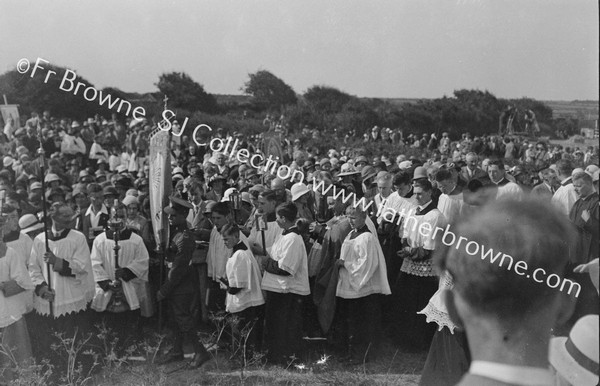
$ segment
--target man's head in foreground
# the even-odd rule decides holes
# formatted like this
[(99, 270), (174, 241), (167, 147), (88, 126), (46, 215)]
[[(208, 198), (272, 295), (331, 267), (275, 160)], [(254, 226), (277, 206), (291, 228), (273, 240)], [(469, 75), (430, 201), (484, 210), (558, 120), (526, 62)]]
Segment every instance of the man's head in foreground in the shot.
[(445, 253), (440, 254), (439, 265), (453, 276), (454, 288), (446, 294), (448, 311), (453, 320), (465, 328), (474, 360), (484, 360), (517, 365), (543, 367), (547, 365), (548, 342), (553, 328), (565, 322), (572, 313), (577, 287), (569, 295), (570, 283), (563, 280), (572, 234), (571, 226), (554, 209), (539, 202), (531, 201), (519, 202), (510, 200), (487, 206), (459, 224), (453, 231), (457, 238), (464, 237), (462, 244), (453, 243)]

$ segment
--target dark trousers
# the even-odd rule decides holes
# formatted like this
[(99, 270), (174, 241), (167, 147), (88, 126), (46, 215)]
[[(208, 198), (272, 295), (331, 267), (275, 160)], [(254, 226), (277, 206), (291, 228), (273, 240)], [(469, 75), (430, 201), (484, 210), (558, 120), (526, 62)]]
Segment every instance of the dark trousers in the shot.
[(275, 363), (287, 364), (291, 361), (290, 356), (299, 357), (301, 353), (302, 341), (302, 318), (303, 296), (290, 293), (279, 293), (267, 291), (265, 314), (265, 342), (268, 353), (268, 360)]
[(346, 349), (349, 355), (353, 359), (363, 361), (367, 361), (372, 355), (379, 337), (379, 332), (381, 328), (381, 296), (378, 294), (373, 294), (368, 296), (355, 299), (349, 299), (337, 298), (339, 307), (340, 326), (342, 338)]
[(55, 319), (48, 316), (44, 316), (37, 314), (35, 310), (30, 313), (27, 319), (28, 323), (29, 334), (31, 338), (32, 351), (35, 358), (38, 363), (45, 359), (50, 359), (50, 363), (60, 368), (66, 364), (68, 353), (63, 349), (58, 355), (51, 347), (54, 345), (62, 346), (61, 342), (76, 337), (77, 341), (85, 338), (88, 334), (92, 332), (91, 323), (91, 311), (88, 309), (73, 313), (63, 315)]
[(237, 331), (233, 331), (233, 335), (238, 339), (242, 339), (241, 344), (243, 345), (244, 336), (247, 336), (246, 347), (251, 350), (260, 351), (262, 344), (263, 327), (264, 321), (264, 305), (259, 306), (249, 307), (239, 312), (230, 314), (238, 319)]
[(422, 277), (401, 272), (395, 289), (397, 294), (394, 305), (399, 312), (399, 316), (397, 327), (392, 333), (397, 343), (410, 350), (426, 350), (430, 345), (435, 331), (436, 323), (427, 323), (425, 315), (416, 313), (424, 309), (433, 295), (437, 290), (439, 284), (437, 277)]
[[(379, 238), (385, 258), (388, 281), (392, 291), (391, 296), (386, 296), (381, 299), (382, 305), (382, 317), (383, 329), (387, 332), (396, 328), (396, 324), (399, 317), (399, 310), (394, 306), (394, 302), (400, 295), (395, 285), (399, 275), (403, 260), (403, 258), (397, 255), (397, 251), (402, 248), (402, 243), (400, 238), (397, 233), (397, 227), (393, 226), (394, 232)], [(393, 227), (388, 223), (383, 223), (388, 227)]]
[(104, 311), (100, 313), (96, 312), (93, 319), (99, 323), (95, 323), (96, 331), (101, 332), (100, 328), (107, 328), (114, 337), (118, 338), (118, 348), (124, 350), (126, 349), (137, 341), (143, 339), (142, 331), (140, 327), (140, 309), (116, 313)]
[(176, 294), (169, 296), (168, 300), (169, 306), (169, 318), (173, 328), (175, 339), (172, 351), (174, 353), (183, 354), (183, 344), (184, 340), (189, 341), (193, 346), (195, 354), (207, 355), (208, 353), (200, 341), (197, 335), (193, 315), (193, 311), (194, 293), (187, 294)]
[(220, 288), (220, 283), (216, 282), (209, 278), (210, 282), (209, 284), (208, 297), (207, 307), (209, 312), (214, 312), (214, 313), (225, 310), (225, 304), (226, 294), (227, 294), (225, 290)]

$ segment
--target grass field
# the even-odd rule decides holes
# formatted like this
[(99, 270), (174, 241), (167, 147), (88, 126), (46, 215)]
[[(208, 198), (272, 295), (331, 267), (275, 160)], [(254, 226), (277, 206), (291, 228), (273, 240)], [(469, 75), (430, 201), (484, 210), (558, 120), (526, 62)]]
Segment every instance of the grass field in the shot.
[(387, 349), (375, 361), (356, 366), (350, 366), (339, 362), (333, 357), (324, 357), (320, 354), (314, 353), (311, 361), (292, 363), (286, 368), (278, 366), (260, 365), (242, 369), (224, 355), (219, 355), (198, 370), (187, 369), (184, 363), (172, 364), (160, 366), (145, 364), (121, 367), (118, 371), (106, 371), (94, 377), (93, 384), (105, 386), (116, 385), (254, 385), (418, 385), (426, 353), (406, 353)]

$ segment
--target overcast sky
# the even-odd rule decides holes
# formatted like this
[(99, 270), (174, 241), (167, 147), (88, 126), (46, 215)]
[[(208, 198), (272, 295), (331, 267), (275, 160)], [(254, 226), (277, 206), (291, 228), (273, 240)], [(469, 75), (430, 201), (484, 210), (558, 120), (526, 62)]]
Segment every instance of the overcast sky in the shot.
[(329, 85), (361, 97), (405, 97), (434, 98), (452, 94), (454, 89), (469, 88), (486, 89), (499, 97), (529, 97), (546, 100), (599, 99), (599, 21), (597, 0), (536, 0), (501, 1), (455, 0), (331, 1), (327, 0), (151, 1), (146, 0), (74, 1), (22, 1), (0, 0), (0, 73), (13, 69), (19, 59), (42, 57), (54, 64), (70, 68), (99, 88), (110, 86), (130, 92), (157, 91), (154, 85), (162, 72), (184, 71), (211, 93), (238, 94), (249, 73), (262, 69), (269, 70), (301, 93), (313, 85)]

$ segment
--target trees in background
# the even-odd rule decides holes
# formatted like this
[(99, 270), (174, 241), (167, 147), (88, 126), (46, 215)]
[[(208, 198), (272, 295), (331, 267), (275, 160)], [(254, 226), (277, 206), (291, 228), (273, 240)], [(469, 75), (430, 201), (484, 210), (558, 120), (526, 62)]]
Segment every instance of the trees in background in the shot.
[[(49, 76), (45, 83), (46, 73), (31, 77), (29, 73), (21, 74), (15, 69), (0, 75), (0, 92), (6, 96), (10, 104), (18, 104), (22, 117), (34, 111), (41, 113), (46, 110), (50, 111), (54, 116), (63, 116), (72, 117), (80, 120), (89, 117), (93, 117), (99, 110), (98, 104), (89, 102), (80, 95), (75, 95), (71, 92), (60, 91), (60, 84), (66, 69), (52, 65), (45, 65), (46, 69), (54, 71), (57, 76)], [(78, 75), (73, 82), (80, 82), (93, 87), (93, 84)]]
[(257, 110), (264, 110), (279, 113), (284, 106), (292, 105), (297, 102), (297, 98), (293, 89), (282, 80), (274, 75), (270, 72), (265, 70), (260, 70), (255, 73), (248, 75), (249, 79), (241, 90), (246, 94), (252, 96), (252, 103)]
[(159, 80), (155, 85), (163, 95), (167, 95), (168, 99), (168, 105), (173, 108), (179, 108), (190, 111), (199, 111), (207, 113), (215, 113), (219, 112), (218, 105), (215, 98), (212, 94), (207, 93), (202, 85), (196, 82), (188, 75), (182, 72), (173, 72), (169, 73), (165, 73), (159, 76)]
[[(291, 87), (269, 71), (261, 70), (249, 75), (242, 89), (247, 96), (218, 96), (221, 103), (188, 75), (182, 72), (173, 72), (160, 75), (156, 86), (160, 92), (143, 94), (129, 93), (111, 87), (101, 90), (116, 97), (136, 102), (146, 108), (148, 119), (160, 120), (163, 107), (163, 96), (168, 95), (168, 108), (174, 110), (181, 121), (187, 117), (206, 120), (238, 130), (255, 132), (261, 127), (257, 125), (268, 113), (284, 115), (289, 131), (300, 131), (306, 126), (331, 133), (338, 137), (348, 135), (359, 137), (375, 125), (403, 130), (405, 134), (438, 133), (445, 131), (457, 133), (469, 132), (473, 135), (497, 133), (499, 116), (508, 105), (515, 106), (519, 112), (516, 129), (521, 125), (524, 129), (523, 115), (527, 109), (533, 111), (544, 135), (553, 135), (558, 126), (572, 126), (577, 124), (555, 120), (552, 115), (552, 110), (546, 103), (528, 98), (506, 100), (497, 98), (488, 91), (462, 89), (454, 91), (453, 95), (435, 99), (402, 101), (371, 98), (359, 98), (333, 87), (322, 85), (315, 85), (309, 88), (301, 95), (297, 95)], [(0, 88), (11, 104), (19, 104), (24, 117), (32, 111), (50, 110), (53, 116), (81, 119), (99, 114), (109, 117), (110, 111), (87, 101), (79, 95), (59, 90), (61, 76), (50, 77), (45, 84), (43, 76), (31, 77), (13, 70), (0, 75)], [(48, 66), (58, 74), (63, 74), (66, 69), (54, 66)], [(85, 79), (78, 76), (75, 81), (93, 85)]]

